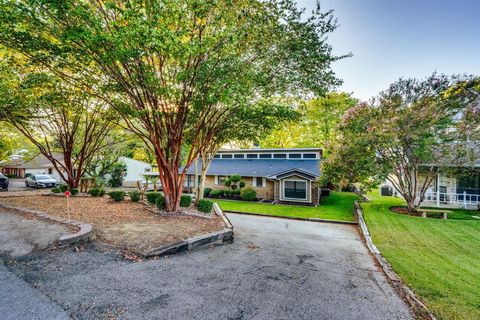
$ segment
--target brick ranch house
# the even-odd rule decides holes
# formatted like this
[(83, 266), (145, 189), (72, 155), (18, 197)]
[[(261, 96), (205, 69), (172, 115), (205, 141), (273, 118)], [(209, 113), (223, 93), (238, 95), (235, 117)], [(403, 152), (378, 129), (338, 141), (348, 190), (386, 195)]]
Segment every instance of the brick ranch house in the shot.
[[(322, 150), (318, 148), (296, 148), (294, 149), (255, 149), (221, 150), (215, 155), (207, 172), (205, 187), (213, 189), (226, 189), (224, 182), (230, 175), (239, 174), (247, 186), (252, 186), (257, 191), (257, 198), (263, 199), (278, 203), (284, 203), (308, 205), (319, 205), (320, 191), (314, 182), (320, 177), (320, 163), (322, 155)], [(195, 179), (195, 167), (193, 164), (187, 172), (185, 184), (186, 189), (193, 189)]]

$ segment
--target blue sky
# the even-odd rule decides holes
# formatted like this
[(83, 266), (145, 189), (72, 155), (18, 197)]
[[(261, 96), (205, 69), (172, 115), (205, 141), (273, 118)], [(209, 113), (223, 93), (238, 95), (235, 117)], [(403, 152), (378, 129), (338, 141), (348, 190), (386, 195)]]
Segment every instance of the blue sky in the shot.
[[(322, 12), (333, 8), (340, 27), (328, 37), (335, 54), (353, 53), (353, 57), (335, 63), (332, 68), (344, 82), (340, 90), (354, 93), (355, 97), (366, 100), (387, 88), (389, 84), (401, 77), (410, 77), (423, 78), (435, 71), (448, 74), (461, 73), (480, 75), (480, 0), (320, 0)], [(297, 0), (299, 7), (306, 7), (309, 14), (316, 5), (316, 0)]]

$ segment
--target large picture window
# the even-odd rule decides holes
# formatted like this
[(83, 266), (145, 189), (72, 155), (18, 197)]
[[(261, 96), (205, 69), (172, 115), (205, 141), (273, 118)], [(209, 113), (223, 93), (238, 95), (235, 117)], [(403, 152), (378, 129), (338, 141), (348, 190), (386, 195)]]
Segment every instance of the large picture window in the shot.
[(307, 198), (307, 191), (306, 189), (307, 185), (306, 181), (297, 181), (285, 180), (284, 183), (284, 197), (287, 198), (306, 200)]

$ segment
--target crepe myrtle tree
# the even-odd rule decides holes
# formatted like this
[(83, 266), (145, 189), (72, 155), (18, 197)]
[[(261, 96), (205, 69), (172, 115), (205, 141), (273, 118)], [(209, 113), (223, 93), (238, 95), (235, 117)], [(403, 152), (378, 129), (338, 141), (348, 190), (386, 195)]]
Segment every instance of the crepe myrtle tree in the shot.
[[(137, 134), (155, 156), (165, 197), (166, 211), (174, 211), (178, 209), (186, 172), (198, 155), (211, 145), (220, 132), (216, 129), (204, 135), (199, 134), (207, 122), (218, 122), (235, 113), (238, 107), (249, 105), (266, 97), (285, 93), (296, 94), (320, 94), (340, 83), (330, 68), (331, 63), (341, 58), (333, 56), (325, 37), (337, 27), (331, 11), (323, 13), (318, 10), (306, 19), (293, 0), (227, 0), (211, 1), (189, 0), (138, 1), (96, 0), (45, 0), (39, 1), (17, 0), (3, 0), (0, 5), (0, 44), (22, 53), (32, 63), (44, 66), (66, 81), (106, 102), (121, 115), (129, 130)], [(182, 165), (181, 146), (186, 143), (191, 145)]]
[(479, 79), (473, 77), (433, 75), (424, 80), (408, 79), (401, 79), (393, 84), (369, 104), (361, 103), (348, 111), (339, 127), (339, 135), (332, 153), (324, 164), (324, 182), (347, 180), (351, 182), (359, 182), (371, 187), (387, 179), (402, 196), (406, 200), (409, 211), (415, 211), (424, 200), (426, 191), (440, 172), (471, 164), (478, 159), (479, 145), (471, 139), (478, 130), (478, 120), (472, 120), (472, 113), (478, 111)]

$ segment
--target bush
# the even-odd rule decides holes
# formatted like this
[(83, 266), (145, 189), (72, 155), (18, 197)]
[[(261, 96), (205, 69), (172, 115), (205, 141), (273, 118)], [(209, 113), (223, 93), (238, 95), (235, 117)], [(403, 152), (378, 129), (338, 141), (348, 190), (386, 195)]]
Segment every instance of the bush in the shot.
[(79, 189), (77, 188), (72, 188), (70, 191), (71, 195), (74, 196), (78, 194), (79, 193)]
[(210, 193), (212, 190), (211, 188), (204, 188), (204, 193), (203, 191), (204, 197), (207, 197)]
[(213, 202), (209, 200), (203, 199), (199, 200), (198, 200), (196, 204), (198, 210), (205, 213), (211, 213), (213, 206)]
[(101, 197), (105, 195), (105, 189), (101, 188), (99, 188), (100, 190), (99, 196)]
[(126, 164), (121, 162), (118, 162), (113, 165), (112, 171), (110, 173), (110, 178), (108, 181), (109, 186), (112, 187), (118, 187), (122, 186), (124, 177), (124, 173), (125, 173), (127, 169)]
[(252, 201), (256, 199), (256, 192), (254, 188), (249, 186), (244, 188), (243, 188), (240, 193), (241, 199), (247, 201)]
[(231, 179), (227, 179), (229, 178), (225, 179), (224, 184), (226, 187), (231, 187), (232, 183)]
[(94, 197), (99, 197), (101, 192), (101, 189), (97, 187), (94, 187), (88, 190), (88, 194), (89, 194)]
[(187, 195), (182, 195), (180, 201), (180, 207), (189, 207), (191, 204), (192, 200), (191, 196)]
[(62, 192), (61, 191), (58, 187), (54, 187), (56, 188), (51, 189), (52, 193), (58, 194)]
[(209, 194), (210, 197), (215, 198), (220, 198), (224, 196), (224, 190), (218, 189), (214, 190), (212, 190)]
[(57, 187), (60, 191), (62, 193), (66, 192), (68, 190), (68, 186), (65, 184), (59, 184)]
[(159, 193), (159, 194), (156, 198), (156, 202), (157, 208), (161, 210), (166, 208), (166, 206), (165, 199), (163, 195)]
[(244, 181), (242, 179), (239, 183), (239, 187), (242, 188), (244, 188), (246, 185)]
[(157, 202), (157, 198), (163, 195), (159, 192), (147, 192), (146, 194), (147, 202), (151, 204), (156, 204)]
[(124, 191), (111, 191), (109, 194), (112, 199), (116, 202), (124, 201), (125, 193)]
[(139, 191), (131, 191), (130, 193), (129, 191), (130, 200), (133, 202), (137, 202), (141, 199), (140, 198), (141, 195)]
[(228, 198), (232, 197), (233, 193), (233, 190), (225, 190), (224, 192), (224, 196)]
[(234, 196), (240, 196), (241, 190), (239, 189), (235, 189), (237, 190), (233, 190), (232, 193)]

